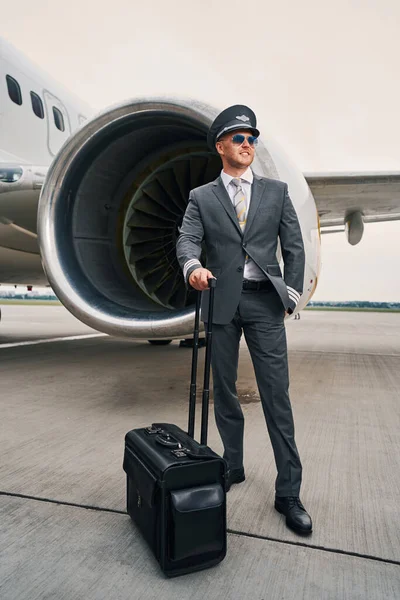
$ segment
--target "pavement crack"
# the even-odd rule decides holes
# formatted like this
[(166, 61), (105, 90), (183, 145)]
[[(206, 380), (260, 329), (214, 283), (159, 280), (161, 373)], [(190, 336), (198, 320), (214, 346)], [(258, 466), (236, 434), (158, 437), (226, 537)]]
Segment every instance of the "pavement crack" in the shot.
[(269, 541), (287, 545), (296, 546), (332, 553), (338, 554), (346, 556), (351, 556), (359, 558), (381, 562), (388, 564), (400, 565), (400, 561), (381, 557), (334, 548), (327, 547), (303, 542), (298, 542), (280, 539), (269, 536), (264, 536), (231, 529), (227, 529), (228, 533), (240, 536)]
[(17, 493), (8, 492), (0, 491), (0, 496), (6, 496), (24, 499), (34, 500), (35, 501), (49, 503), (78, 508), (89, 510), (112, 513), (117, 514), (127, 515), (126, 511), (95, 506), (75, 503), (48, 498), (34, 496)]
[[(291, 546), (303, 547), (330, 553), (339, 554), (344, 556), (348, 556), (400, 566), (400, 561), (381, 557), (334, 548), (313, 544), (280, 539), (269, 536), (264, 536), (232, 529), (228, 528), (227, 533), (244, 537), (268, 541)], [(32, 500), (47, 503), (96, 511), (116, 514), (128, 516), (126, 511), (90, 505), (75, 503), (48, 498), (34, 496), (10, 492), (0, 491), (0, 496), (11, 497)]]

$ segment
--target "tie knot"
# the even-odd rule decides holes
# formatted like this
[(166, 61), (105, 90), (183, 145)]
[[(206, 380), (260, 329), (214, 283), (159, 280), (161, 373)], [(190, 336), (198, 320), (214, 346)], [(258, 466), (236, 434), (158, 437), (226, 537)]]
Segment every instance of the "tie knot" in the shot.
[(236, 187), (240, 187), (241, 185), (241, 179), (239, 178), (233, 178), (231, 181), (232, 184)]

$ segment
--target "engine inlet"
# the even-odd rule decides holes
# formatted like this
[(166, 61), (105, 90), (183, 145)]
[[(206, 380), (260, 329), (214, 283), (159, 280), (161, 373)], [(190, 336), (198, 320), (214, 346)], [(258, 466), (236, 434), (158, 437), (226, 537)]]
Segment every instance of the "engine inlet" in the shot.
[(77, 317), (88, 325), (107, 333), (148, 339), (185, 336), (192, 332), (194, 293), (187, 290), (175, 253), (176, 242), (190, 190), (215, 179), (221, 170), (220, 158), (211, 152), (206, 143), (207, 129), (218, 111), (199, 103), (154, 100), (150, 101), (134, 101), (108, 110), (87, 123), (70, 138), (49, 170), (39, 202), (38, 232), (44, 267), (50, 283), (63, 304)]
[[(139, 184), (141, 177), (136, 178), (137, 189), (126, 212), (123, 235), (125, 257), (133, 277), (145, 294), (156, 302), (168, 308), (181, 309), (193, 303), (193, 294), (188, 293), (176, 256), (176, 243), (183, 215), (187, 205), (189, 191), (215, 178), (220, 170), (219, 158), (209, 153), (206, 148), (187, 147), (173, 150), (169, 154), (177, 154), (170, 161), (164, 156), (160, 167), (156, 169)], [(202, 262), (206, 260), (204, 256)]]

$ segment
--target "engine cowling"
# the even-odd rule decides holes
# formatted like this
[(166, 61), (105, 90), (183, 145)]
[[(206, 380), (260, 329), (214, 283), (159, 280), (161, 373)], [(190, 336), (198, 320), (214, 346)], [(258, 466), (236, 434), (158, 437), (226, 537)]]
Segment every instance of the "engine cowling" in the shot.
[[(49, 170), (40, 198), (38, 216), (38, 234), (44, 269), (51, 285), (61, 301), (71, 313), (88, 325), (106, 333), (146, 339), (184, 337), (192, 332), (195, 295), (186, 288), (175, 254), (175, 244), (190, 190), (216, 178), (222, 168), (219, 157), (211, 153), (206, 143), (207, 129), (219, 111), (201, 103), (169, 99), (138, 99), (109, 109), (82, 126), (64, 145)], [(253, 167), (261, 175), (295, 181), (297, 200), (292, 196), (302, 225), (301, 214), (306, 215), (306, 238), (310, 237), (310, 213), (315, 215), (311, 228), (318, 230), (315, 205), (305, 180), (297, 170), (287, 169), (286, 179), (266, 145), (259, 144)], [(307, 261), (312, 267), (314, 288), (319, 266), (315, 259), (316, 242), (310, 238)], [(288, 163), (278, 158), (282, 166)]]

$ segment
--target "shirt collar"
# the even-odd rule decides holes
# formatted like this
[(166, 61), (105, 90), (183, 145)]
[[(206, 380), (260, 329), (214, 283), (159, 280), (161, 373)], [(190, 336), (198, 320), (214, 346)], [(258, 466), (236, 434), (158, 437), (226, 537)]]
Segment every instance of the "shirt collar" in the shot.
[[(241, 175), (240, 179), (245, 181), (250, 184), (254, 183), (253, 182), (253, 173), (250, 167), (248, 167), (246, 171)], [(234, 177), (230, 175), (229, 175), (222, 170), (221, 173), (221, 177), (224, 184), (226, 188), (227, 188), (229, 184)]]

